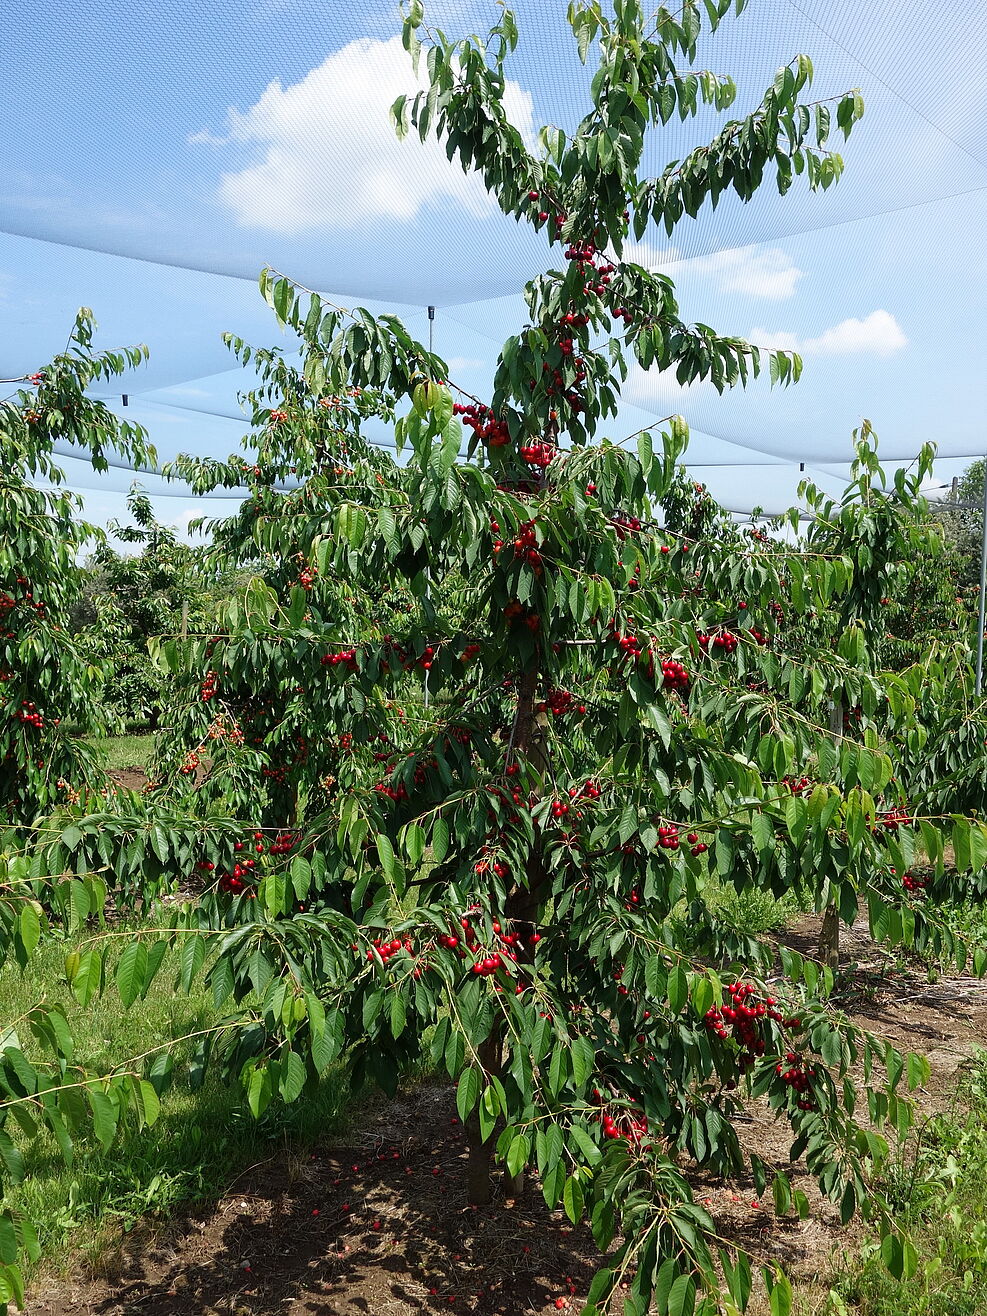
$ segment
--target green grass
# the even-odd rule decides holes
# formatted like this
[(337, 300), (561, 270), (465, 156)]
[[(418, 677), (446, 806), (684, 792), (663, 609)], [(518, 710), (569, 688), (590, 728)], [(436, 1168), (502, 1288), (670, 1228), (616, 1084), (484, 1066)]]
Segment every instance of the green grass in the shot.
[(718, 882), (711, 875), (704, 892), (704, 900), (710, 910), (739, 934), (754, 936), (781, 930), (796, 920), (803, 910), (794, 896), (787, 896), (777, 899), (766, 892), (755, 890), (737, 891), (731, 884)]
[[(6, 1202), (29, 1218), (37, 1229), (45, 1269), (64, 1270), (70, 1258), (95, 1264), (117, 1244), (122, 1230), (129, 1230), (147, 1213), (162, 1212), (182, 1201), (217, 1196), (241, 1170), (274, 1154), (288, 1158), (340, 1125), (347, 1098), (342, 1079), (331, 1072), (315, 1095), (288, 1107), (272, 1106), (259, 1123), (249, 1114), (239, 1092), (211, 1074), (197, 1092), (180, 1078), (163, 1095), (158, 1123), (143, 1132), (128, 1124), (107, 1153), (90, 1137), (79, 1137), (73, 1166), (66, 1166), (52, 1138), (43, 1137), (30, 1146), (18, 1135), (26, 1154), (27, 1178), (12, 1189)], [(71, 944), (53, 942), (40, 947), (24, 976), (11, 964), (0, 970), (4, 1027), (40, 1000), (63, 1002), (76, 1044), (78, 1061), (93, 1071), (104, 1070), (158, 1046), (216, 1023), (219, 1017), (206, 993), (186, 997), (174, 990), (173, 974), (162, 969), (146, 997), (125, 1012), (114, 987), (82, 1009), (61, 980), (63, 959)], [(191, 1043), (184, 1043), (176, 1054), (176, 1073), (190, 1053)], [(29, 1049), (25, 1029), (20, 1040)]]
[(121, 736), (89, 741), (99, 753), (107, 771), (119, 770), (132, 767), (145, 767), (150, 763), (156, 738), (153, 734)]
[(835, 1280), (824, 1310), (828, 1316), (985, 1316), (987, 1307), (987, 1052), (980, 1051), (960, 1090), (955, 1110), (935, 1117), (925, 1129), (918, 1147), (903, 1155), (883, 1186), (897, 1220), (910, 1234), (919, 1256), (918, 1270), (910, 1279), (895, 1281), (881, 1262), (875, 1242)]

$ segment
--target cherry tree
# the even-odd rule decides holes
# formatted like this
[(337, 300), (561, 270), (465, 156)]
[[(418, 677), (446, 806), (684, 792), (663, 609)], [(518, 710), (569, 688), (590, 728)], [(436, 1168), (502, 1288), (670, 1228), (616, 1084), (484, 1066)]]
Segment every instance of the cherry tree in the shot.
[(26, 823), (42, 815), (70, 789), (102, 779), (94, 754), (79, 736), (102, 729), (98, 705), (99, 675), (68, 628), (69, 611), (81, 588), (77, 559), (84, 545), (101, 533), (78, 518), (80, 499), (58, 487), (65, 477), (54, 455), (55, 443), (77, 445), (97, 470), (107, 470), (106, 451), (115, 452), (132, 462), (154, 458), (141, 429), (117, 418), (103, 403), (87, 397), (86, 390), (97, 381), (108, 380), (145, 361), (146, 348), (96, 353), (91, 346), (95, 326), (90, 311), (80, 310), (64, 351), (31, 376), (6, 382), (19, 386), (0, 405), (0, 764), (0, 821)]
[[(607, 1259), (586, 1300), (586, 1316), (603, 1311), (618, 1285), (628, 1313), (743, 1310), (752, 1288), (750, 1259), (715, 1246), (714, 1220), (693, 1197), (685, 1165), (753, 1177), (781, 1211), (809, 1209), (785, 1175), (742, 1149), (736, 1122), (748, 1097), (764, 1099), (845, 1221), (861, 1206), (878, 1218), (897, 1274), (916, 1263), (868, 1178), (888, 1152), (877, 1125), (907, 1130), (911, 1108), (899, 1088), (922, 1082), (925, 1064), (859, 1032), (826, 1006), (832, 972), (784, 950), (782, 986), (764, 986), (774, 952), (724, 924), (707, 895), (714, 882), (854, 910), (862, 892), (900, 912), (886, 936), (914, 937), (913, 901), (888, 874), (904, 858), (913, 819), (888, 828), (877, 815), (895, 766), (879, 736), (833, 737), (829, 712), (848, 690), (867, 714), (886, 690), (856, 644), (813, 642), (800, 654), (777, 642), (780, 606), (822, 614), (853, 590), (858, 566), (844, 545), (794, 545), (765, 536), (709, 535), (717, 513), (682, 477), (686, 426), (675, 416), (619, 442), (604, 437), (630, 363), (727, 388), (767, 370), (779, 385), (798, 379), (800, 360), (682, 320), (671, 280), (622, 257), (627, 236), (675, 226), (729, 189), (747, 201), (770, 170), (783, 193), (798, 179), (826, 188), (843, 169), (829, 130), (849, 132), (863, 110), (856, 92), (806, 104), (813, 68), (803, 55), (782, 69), (757, 108), (654, 179), (640, 176), (645, 135), (703, 105), (726, 112), (736, 95), (731, 79), (677, 68), (732, 9), (724, 0), (646, 15), (633, 0), (620, 0), (611, 18), (596, 4), (572, 4), (568, 15), (581, 57), (598, 54), (587, 113), (572, 136), (547, 125), (532, 152), (504, 111), (505, 70), (518, 36), (509, 10), (483, 40), (449, 41), (411, 4), (403, 38), (413, 58), (425, 47), (426, 90), (394, 107), (398, 130), (437, 135), (509, 212), (543, 232), (556, 265), (524, 288), (528, 322), (504, 344), (487, 399), (458, 390), (444, 362), (410, 337), (397, 318), (337, 306), (269, 270), (260, 285), (280, 324), (296, 334), (303, 361), (230, 338), (237, 359), (258, 369), (247, 457), (175, 464), (197, 490), (247, 485), (251, 494), (234, 517), (210, 525), (218, 560), (254, 573), (203, 634), (163, 638), (158, 654), (174, 680), (177, 735), (139, 812), (73, 817), (46, 858), (85, 867), (111, 846), (120, 899), (149, 872), (198, 872), (205, 894), (183, 928), (181, 981), (206, 971), (217, 1003), (236, 1002), (243, 1024), (201, 1048), (244, 1082), (252, 1110), (299, 1097), (335, 1061), (390, 1092), (425, 1053), (452, 1081), (469, 1136), (468, 1197), (520, 1196), (528, 1172), (549, 1206), (589, 1220)], [(393, 460), (367, 440), (367, 421), (390, 423), (401, 457)], [(769, 1266), (764, 1274), (775, 1313), (790, 1309), (789, 1283)], [(133, 952), (125, 981), (139, 993), (156, 966)], [(984, 828), (963, 821), (968, 844), (984, 847)]]

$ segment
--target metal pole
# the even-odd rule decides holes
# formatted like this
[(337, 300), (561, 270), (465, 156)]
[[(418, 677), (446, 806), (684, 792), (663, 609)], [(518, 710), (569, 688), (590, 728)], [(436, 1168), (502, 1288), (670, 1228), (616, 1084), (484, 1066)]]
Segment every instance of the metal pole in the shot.
[(982, 547), (978, 617), (977, 657), (975, 690), (977, 697), (982, 693), (985, 615), (985, 591), (987, 591), (987, 459), (985, 459), (984, 470), (984, 487), (982, 533)]
[(429, 327), (429, 352), (433, 352), (433, 332), (435, 316), (435, 307), (430, 304), (427, 308)]

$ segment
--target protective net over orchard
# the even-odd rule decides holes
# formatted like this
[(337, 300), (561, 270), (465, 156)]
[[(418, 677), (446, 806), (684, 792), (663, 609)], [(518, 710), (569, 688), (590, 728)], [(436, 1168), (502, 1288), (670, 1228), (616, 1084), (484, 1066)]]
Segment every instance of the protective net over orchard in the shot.
[[(252, 286), (266, 264), (343, 304), (397, 312), (417, 338), (428, 337), (473, 393), (487, 395), (498, 348), (524, 313), (518, 289), (550, 261), (545, 235), (502, 214), (479, 180), (467, 177), (436, 141), (395, 140), (386, 108), (415, 82), (399, 42), (397, 9), (345, 0), (307, 0), (232, 13), (218, 4), (156, 6), (152, 24), (121, 1), (82, 7), (59, 0), (38, 7), (14, 0), (8, 16), (4, 174), (0, 191), (0, 288), (9, 309), (0, 326), (0, 376), (21, 377), (51, 357), (78, 305), (92, 305), (109, 341), (150, 343), (151, 362), (101, 392), (115, 410), (148, 425), (162, 459), (190, 450), (221, 457), (234, 449), (246, 425), (236, 394), (251, 381), (223, 348), (221, 330), (271, 340)], [(608, 429), (614, 439), (678, 410), (691, 425), (688, 465), (732, 509), (788, 507), (804, 473), (835, 495), (848, 477), (849, 433), (866, 415), (881, 432), (884, 461), (910, 463), (930, 437), (938, 442), (940, 480), (956, 473), (983, 448), (984, 374), (974, 354), (984, 294), (975, 237), (984, 227), (987, 180), (978, 95), (983, 82), (986, 0), (944, 13), (927, 0), (903, 10), (889, 0), (860, 7), (843, 0), (756, 0), (723, 24), (714, 45), (701, 37), (694, 66), (733, 74), (738, 98), (724, 116), (707, 107), (649, 132), (641, 175), (654, 174), (754, 108), (779, 67), (806, 51), (815, 65), (809, 102), (858, 87), (868, 108), (838, 186), (813, 193), (798, 175), (783, 198), (773, 182), (745, 204), (730, 188), (669, 235), (648, 224), (629, 254), (675, 279), (685, 317), (770, 347), (800, 350), (807, 367), (798, 389), (774, 391), (766, 378), (721, 395), (706, 381), (682, 388), (671, 371), (634, 370)], [(545, 122), (572, 132), (593, 72), (566, 38), (565, 5), (519, 0), (520, 43), (508, 75), (508, 112), (524, 136)], [(69, 481), (118, 514), (133, 474), (124, 463), (101, 476), (69, 458)], [(428, 22), (455, 37), (487, 28), (493, 9), (481, 0), (436, 0)], [(188, 487), (143, 476), (162, 513), (173, 516), (189, 499)]]

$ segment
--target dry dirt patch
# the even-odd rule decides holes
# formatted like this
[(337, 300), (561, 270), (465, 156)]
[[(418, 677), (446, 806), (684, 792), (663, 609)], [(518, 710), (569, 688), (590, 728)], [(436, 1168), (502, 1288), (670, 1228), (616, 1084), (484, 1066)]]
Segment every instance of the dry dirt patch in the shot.
[[(125, 1236), (100, 1277), (80, 1274), (69, 1283), (35, 1284), (29, 1316), (220, 1316), (389, 1316), (442, 1311), (498, 1316), (554, 1312), (557, 1299), (566, 1298), (570, 1314), (578, 1311), (600, 1259), (586, 1227), (572, 1228), (561, 1212), (548, 1212), (534, 1185), (521, 1204), (472, 1209), (465, 1200), (465, 1147), (451, 1086), (425, 1085), (364, 1114), (360, 1132), (303, 1159), (282, 1150), (241, 1176), (220, 1202), (191, 1208), (168, 1221)], [(844, 956), (858, 963), (864, 990), (847, 1007), (856, 1020), (903, 1050), (923, 1050), (932, 1064), (931, 1082), (916, 1095), (925, 1114), (951, 1101), (958, 1067), (976, 1045), (987, 1045), (987, 988), (975, 980), (956, 976), (928, 985), (924, 974), (893, 971), (866, 935), (866, 923), (848, 931)], [(835, 1209), (815, 1192), (805, 1171), (795, 1168), (794, 1183), (808, 1195), (814, 1214), (806, 1221), (777, 1217), (748, 1181), (728, 1182), (695, 1175), (694, 1195), (710, 1209), (722, 1237), (746, 1247), (761, 1261), (775, 1260), (808, 1285), (831, 1270), (833, 1256), (854, 1246), (860, 1226), (841, 1229)], [(740, 1125), (743, 1143), (777, 1168), (787, 1167), (790, 1135), (757, 1105)], [(783, 938), (797, 950), (812, 951), (819, 921), (807, 918)]]

